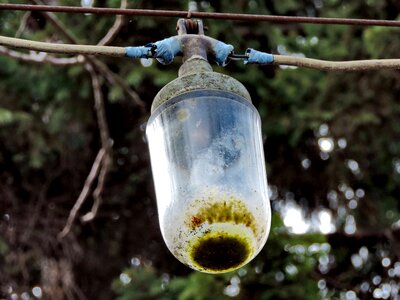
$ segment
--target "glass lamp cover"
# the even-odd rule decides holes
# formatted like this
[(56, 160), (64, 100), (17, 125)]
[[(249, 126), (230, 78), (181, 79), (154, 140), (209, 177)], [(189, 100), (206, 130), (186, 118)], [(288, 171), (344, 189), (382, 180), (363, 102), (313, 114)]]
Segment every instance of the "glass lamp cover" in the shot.
[(219, 273), (231, 271), (244, 265), (257, 255), (264, 245), (269, 234), (271, 214), (269, 201), (259, 114), (252, 104), (241, 96), (228, 92), (213, 90), (200, 90), (186, 93), (175, 97), (158, 107), (152, 115), (147, 125), (146, 132), (149, 144), (152, 168), (155, 186), (161, 231), (168, 248), (177, 259), (193, 269), (208, 273)]

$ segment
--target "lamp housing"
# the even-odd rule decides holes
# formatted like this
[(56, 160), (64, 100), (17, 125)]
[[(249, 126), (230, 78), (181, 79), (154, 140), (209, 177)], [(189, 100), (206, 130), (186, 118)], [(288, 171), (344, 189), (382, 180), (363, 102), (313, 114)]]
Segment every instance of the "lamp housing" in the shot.
[(161, 231), (167, 246), (176, 258), (191, 268), (205, 273), (221, 273), (234, 270), (244, 265), (256, 256), (265, 244), (270, 228), (271, 213), (268, 195), (262, 138), (260, 116), (251, 102), (249, 94), (243, 85), (232, 77), (214, 72), (205, 57), (193, 55), (180, 68), (179, 77), (164, 87), (156, 96), (153, 103), (151, 116), (147, 124), (146, 131), (149, 146)]

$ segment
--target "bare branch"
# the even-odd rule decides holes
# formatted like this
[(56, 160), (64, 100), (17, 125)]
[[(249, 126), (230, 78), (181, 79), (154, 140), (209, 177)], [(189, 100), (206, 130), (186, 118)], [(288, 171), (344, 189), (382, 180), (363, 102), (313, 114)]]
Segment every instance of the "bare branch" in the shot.
[(92, 185), (94, 181), (97, 177), (103, 161), (106, 152), (102, 147), (99, 151), (93, 164), (90, 172), (86, 180), (83, 188), (79, 196), (70, 213), (66, 223), (62, 231), (59, 233), (58, 238), (61, 239), (67, 235), (70, 231), (77, 214), (82, 205), (88, 196)]
[[(91, 76), (92, 80), (93, 93), (95, 102), (95, 107), (101, 139), (102, 148), (100, 149), (94, 162), (80, 194), (70, 213), (63, 230), (59, 233), (58, 238), (60, 239), (66, 236), (70, 231), (79, 210), (84, 202), (87, 198), (94, 182), (97, 178), (97, 185), (93, 193), (94, 201), (91, 211), (82, 218), (82, 221), (89, 221), (94, 218), (102, 201), (101, 194), (103, 190), (107, 174), (111, 165), (111, 145), (105, 111), (103, 96), (101, 92), (101, 88), (99, 76), (96, 71), (103, 76), (112, 84), (119, 85), (129, 97), (130, 97), (143, 109), (145, 105), (138, 95), (125, 83), (121, 77), (114, 73), (102, 62), (93, 57), (85, 56), (86, 65), (85, 66)], [(67, 30), (54, 14), (50, 13), (43, 14), (70, 43), (75, 44), (79, 44), (78, 40)], [(29, 0), (36, 4), (41, 4), (41, 0)]]
[[(123, 24), (124, 16), (122, 15), (117, 15), (114, 23), (105, 36), (99, 41), (98, 45), (105, 46), (111, 43), (114, 39), (120, 30)], [(121, 0), (121, 3), (120, 8), (122, 9), (126, 9), (127, 7), (127, 0)]]
[(21, 21), (20, 25), (15, 35), (16, 38), (20, 37), (25, 29), (27, 25), (27, 22), (30, 16), (31, 16), (31, 12), (29, 11), (25, 13), (22, 18)]
[(97, 185), (93, 193), (94, 201), (91, 211), (82, 217), (82, 221), (87, 222), (93, 220), (96, 215), (102, 200), (101, 194), (103, 190), (107, 174), (111, 165), (111, 140), (107, 123), (103, 96), (101, 92), (101, 86), (99, 77), (96, 73), (92, 65), (89, 63), (84, 66), (91, 76), (92, 82), (93, 93), (95, 104), (95, 108), (100, 134), (102, 148), (100, 150), (98, 156), (102, 153), (101, 159), (97, 160), (97, 157), (94, 163), (80, 195), (71, 211), (68, 219), (63, 231), (59, 234), (59, 238), (65, 237), (70, 231), (73, 223), (80, 208), (86, 199), (91, 189), (91, 187), (95, 179), (98, 178)]
[(105, 152), (105, 156), (102, 162), (100, 173), (98, 180), (97, 186), (93, 193), (94, 201), (91, 211), (82, 217), (82, 221), (86, 222), (90, 221), (95, 217), (102, 200), (101, 194), (103, 190), (107, 174), (109, 169), (111, 165), (111, 145), (112, 143), (110, 138), (109, 131), (106, 118), (103, 94), (102, 96), (100, 81), (98, 76), (90, 64), (86, 64), (86, 68), (91, 75), (93, 92), (95, 103), (95, 107), (100, 133), (102, 148)]
[[(42, 15), (61, 33), (66, 39), (69, 43), (75, 44), (79, 44), (77, 39), (69, 32), (59, 20), (55, 14), (50, 12), (42, 12)], [(40, 0), (29, 0), (30, 3), (37, 5), (43, 5), (44, 3)]]
[(0, 54), (2, 54), (12, 58), (27, 62), (44, 63), (48, 63), (54, 65), (62, 66), (79, 64), (84, 62), (84, 58), (81, 54), (75, 57), (65, 58), (59, 58), (55, 57), (43, 52), (39, 52), (32, 51), (28, 54), (12, 50), (2, 46), (0, 46)]
[[(87, 61), (93, 65), (105, 77), (109, 83), (113, 85), (117, 85), (123, 90), (125, 94), (129, 97), (144, 111), (145, 106), (145, 102), (140, 98), (138, 94), (129, 87), (122, 78), (113, 72), (102, 62), (94, 57), (86, 56)], [(66, 28), (59, 20), (55, 14), (50, 12), (43, 12), (42, 14), (46, 17), (61, 34), (66, 38), (69, 43), (75, 44), (79, 44), (79, 42)], [(32, 3), (37, 5), (41, 5), (44, 3), (40, 0), (28, 0)]]
[(94, 219), (100, 206), (102, 201), (102, 197), (101, 194), (104, 188), (105, 181), (110, 167), (111, 165), (111, 155), (107, 155), (103, 161), (102, 167), (98, 178), (98, 183), (93, 193), (94, 201), (91, 211), (84, 215), (81, 219), (84, 222), (88, 222)]
[(121, 77), (110, 70), (107, 65), (102, 62), (102, 61), (96, 59), (92, 59), (93, 63), (96, 65), (97, 69), (106, 79), (111, 85), (116, 85), (120, 87), (124, 92), (127, 96), (128, 96), (139, 106), (142, 111), (144, 111), (145, 105), (145, 103), (136, 92), (131, 89)]
[(101, 91), (101, 87), (99, 77), (94, 70), (91, 64), (86, 64), (85, 67), (91, 76), (93, 93), (95, 104), (95, 109), (97, 117), (100, 133), (102, 148), (107, 151), (109, 151), (111, 147), (110, 148), (111, 143), (109, 133), (106, 117), (105, 109), (104, 104), (104, 99)]

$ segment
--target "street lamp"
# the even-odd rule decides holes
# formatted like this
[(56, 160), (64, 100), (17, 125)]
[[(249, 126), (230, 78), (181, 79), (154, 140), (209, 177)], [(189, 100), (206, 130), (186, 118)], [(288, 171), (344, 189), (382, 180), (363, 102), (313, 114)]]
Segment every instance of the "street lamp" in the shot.
[(168, 84), (156, 95), (152, 107), (152, 114), (147, 124), (146, 133), (148, 139), (161, 231), (168, 248), (179, 261), (196, 270), (208, 273), (221, 273), (234, 270), (242, 266), (254, 258), (264, 245), (269, 233), (271, 216), (267, 185), (261, 130), (260, 116), (252, 104), (249, 94), (243, 85), (232, 77), (214, 72), (206, 58), (212, 54), (215, 41), (201, 34), (187, 34), (181, 32), (180, 39), (184, 62), (179, 71), (179, 77)]

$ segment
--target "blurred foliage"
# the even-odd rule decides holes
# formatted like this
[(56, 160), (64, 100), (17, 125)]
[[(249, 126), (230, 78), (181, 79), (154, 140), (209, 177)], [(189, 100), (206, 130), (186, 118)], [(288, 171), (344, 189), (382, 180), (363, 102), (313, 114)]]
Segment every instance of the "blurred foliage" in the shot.
[[(383, 70), (359, 73), (329, 73), (298, 68), (245, 65), (240, 62), (231, 62), (225, 69), (213, 65), (215, 70), (236, 78), (246, 86), (262, 118), (267, 167), (274, 217), (271, 234), (263, 251), (247, 266), (235, 272), (217, 276), (192, 272), (173, 258), (166, 248), (159, 229), (148, 154), (143, 129), (149, 115), (143, 113), (118, 85), (112, 85), (104, 78), (101, 83), (113, 145), (113, 165), (103, 192), (104, 200), (94, 221), (90, 223), (75, 222), (72, 233), (65, 240), (58, 240), (57, 235), (64, 225), (71, 209), (80, 193), (100, 145), (90, 78), (83, 65), (59, 66), (24, 62), (1, 55), (0, 63), (0, 298), (10, 298), (13, 294), (33, 296), (33, 287), (41, 287), (44, 299), (225, 299), (356, 299), (370, 299), (377, 295), (384, 299), (398, 299), (400, 268), (400, 203), (400, 107), (398, 101), (400, 94), (399, 72)], [(208, 35), (233, 45), (238, 54), (250, 47), (268, 52), (333, 60), (396, 58), (400, 47), (397, 28), (301, 24), (272, 24), (247, 21), (205, 20)], [(393, 0), (344, 1), (338, 0), (264, 1), (217, 1), (190, 1), (202, 11), (359, 18), (399, 19), (400, 3)], [(168, 67), (154, 62), (146, 68), (138, 61), (110, 58), (99, 58), (146, 102), (147, 113), (158, 90), (176, 77), (180, 62), (178, 58)], [(175, 35), (176, 18), (125, 17), (122, 28), (111, 44), (116, 46), (141, 45)], [(0, 35), (14, 36), (23, 25), (20, 37), (39, 41), (66, 42), (64, 36), (39, 12), (30, 13), (22, 24), (26, 12), (0, 11)], [(56, 14), (66, 30), (84, 44), (96, 44), (107, 32), (115, 16), (70, 14)], [(296, 203), (311, 223), (323, 209), (331, 214), (335, 231), (322, 236), (318, 231), (295, 235), (282, 222), (286, 205)], [(188, 1), (129, 1), (129, 8), (188, 10)], [(94, 0), (96, 6), (119, 7), (119, 0)], [(322, 151), (318, 143), (324, 138), (330, 139), (333, 149), (330, 153)], [(54, 0), (47, 4), (78, 5), (74, 0)], [(82, 215), (91, 208), (94, 199), (90, 197), (82, 208)]]

